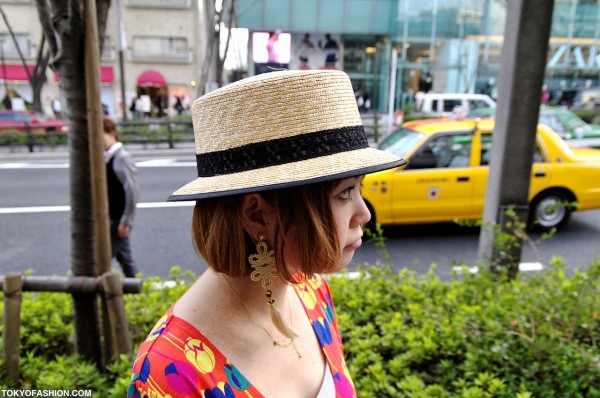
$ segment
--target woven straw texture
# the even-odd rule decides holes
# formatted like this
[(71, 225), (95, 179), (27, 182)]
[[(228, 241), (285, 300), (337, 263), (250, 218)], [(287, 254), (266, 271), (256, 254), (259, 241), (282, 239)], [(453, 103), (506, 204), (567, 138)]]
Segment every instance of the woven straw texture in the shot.
[[(201, 166), (200, 177), (173, 193), (169, 200), (191, 200), (207, 197), (264, 190), (279, 187), (304, 184), (328, 179), (343, 178), (386, 169), (400, 165), (404, 162), (394, 155), (368, 147), (362, 131), (362, 125), (350, 79), (341, 71), (319, 70), (315, 71), (286, 71), (266, 73), (236, 82), (203, 96), (194, 102), (192, 110), (197, 155), (209, 162)], [(256, 162), (246, 153), (247, 145), (262, 143), (266, 147), (274, 143), (281, 150), (292, 155), (289, 159), (280, 152), (261, 151), (266, 162)], [(323, 139), (325, 132), (337, 130), (347, 132), (334, 142)], [(301, 145), (308, 138), (315, 138), (310, 145)], [(214, 170), (206, 173), (212, 164)]]
[(264, 141), (342, 127), (362, 125), (350, 80), (346, 74), (340, 71), (317, 70), (313, 71), (286, 71), (266, 73), (236, 82), (201, 97), (193, 103), (192, 111), (197, 154), (237, 147), (260, 141)]

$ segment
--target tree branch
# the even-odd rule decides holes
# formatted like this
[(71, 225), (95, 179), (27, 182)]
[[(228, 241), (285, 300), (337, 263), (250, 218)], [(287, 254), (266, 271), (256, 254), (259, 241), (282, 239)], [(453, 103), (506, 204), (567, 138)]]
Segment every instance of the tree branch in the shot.
[(54, 31), (52, 26), (50, 22), (51, 20), (48, 1), (46, 0), (36, 0), (36, 7), (38, 11), (38, 17), (40, 21), (42, 27), (43, 33), (48, 43), (50, 50), (50, 54), (53, 56), (57, 53), (57, 44), (54, 35)]
[(108, 12), (111, 5), (111, 0), (96, 0), (96, 9), (98, 30), (99, 50), (101, 55), (104, 45), (105, 33), (106, 29)]

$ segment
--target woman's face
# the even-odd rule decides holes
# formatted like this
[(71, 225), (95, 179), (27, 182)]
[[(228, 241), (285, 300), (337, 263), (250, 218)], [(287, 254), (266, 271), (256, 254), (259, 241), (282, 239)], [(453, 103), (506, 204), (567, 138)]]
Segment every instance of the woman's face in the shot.
[[(339, 265), (327, 272), (335, 272), (341, 270), (349, 264), (353, 257), (355, 250), (361, 246), (363, 233), (361, 225), (366, 223), (370, 220), (371, 216), (361, 195), (361, 187), (363, 176), (344, 179), (340, 181), (333, 190), (329, 199), (332, 213), (337, 233), (341, 256)], [(298, 270), (301, 262), (297, 244), (297, 232), (296, 228), (292, 227), (286, 231), (286, 241), (291, 244), (286, 245), (285, 254), (286, 264), (289, 268), (290, 273), (293, 274)]]
[(361, 225), (366, 223), (370, 220), (371, 215), (362, 197), (361, 193), (362, 181), (364, 176), (358, 176), (345, 179), (341, 181), (335, 188), (330, 199), (331, 207), (335, 223), (341, 250), (341, 260), (337, 267), (331, 271), (335, 272), (347, 266), (352, 259), (356, 249), (361, 246), (363, 233)]

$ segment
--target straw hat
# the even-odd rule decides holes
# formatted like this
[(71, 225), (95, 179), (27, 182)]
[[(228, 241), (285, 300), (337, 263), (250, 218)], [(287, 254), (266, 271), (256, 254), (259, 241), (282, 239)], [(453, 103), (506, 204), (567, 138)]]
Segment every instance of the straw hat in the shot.
[(344, 178), (375, 172), (405, 164), (401, 158), (369, 147), (357, 107), (351, 82), (344, 72), (330, 70), (276, 71), (251, 77), (231, 84), (198, 98), (192, 107), (198, 177), (170, 195), (169, 201), (195, 200), (203, 198), (254, 192)]

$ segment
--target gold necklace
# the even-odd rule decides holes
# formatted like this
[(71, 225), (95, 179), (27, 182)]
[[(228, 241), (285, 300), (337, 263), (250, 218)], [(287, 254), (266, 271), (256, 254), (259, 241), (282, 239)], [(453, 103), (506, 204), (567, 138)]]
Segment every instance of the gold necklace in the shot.
[[(285, 348), (291, 345), (294, 349), (299, 359), (302, 358), (301, 352), (299, 350), (296, 344), (294, 336), (291, 340), (286, 343), (282, 343), (275, 340), (269, 331), (258, 322), (251, 311), (237, 292), (230, 283), (228, 279), (222, 274), (220, 274), (227, 284), (231, 290), (239, 300), (247, 312), (250, 318), (254, 324), (267, 333), (267, 334), (272, 341), (274, 346)], [(290, 309), (290, 325), (292, 320), (291, 307), (288, 297), (288, 305)]]

